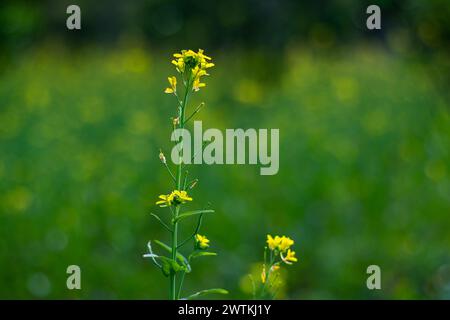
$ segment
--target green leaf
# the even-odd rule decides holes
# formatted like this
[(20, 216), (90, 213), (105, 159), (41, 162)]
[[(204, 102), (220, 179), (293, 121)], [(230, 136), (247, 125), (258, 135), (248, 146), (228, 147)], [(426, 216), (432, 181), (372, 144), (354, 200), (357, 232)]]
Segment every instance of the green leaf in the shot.
[(209, 209), (207, 210), (198, 210), (190, 211), (183, 213), (179, 215), (178, 216), (178, 217), (174, 219), (174, 222), (176, 222), (180, 220), (191, 216), (207, 213), (214, 213), (214, 210)]
[(188, 257), (191, 259), (203, 256), (217, 256), (217, 253), (213, 252), (201, 251), (197, 251), (193, 253)]
[(177, 262), (172, 259), (163, 256), (159, 256), (158, 259), (160, 259), (162, 263), (162, 271), (165, 276), (169, 276), (173, 270), (174, 273), (185, 270), (184, 269), (184, 267), (180, 266)]
[[(187, 273), (191, 272), (191, 268), (187, 259), (179, 252), (177, 252), (177, 256), (176, 254), (177, 259), (185, 268), (186, 273)], [(172, 252), (172, 251), (171, 247), (170, 247), (164, 243), (158, 240), (154, 240), (154, 242), (164, 249), (170, 253)]]
[(226, 294), (230, 293), (226, 290), (221, 288), (215, 288), (211, 289), (208, 289), (197, 292), (185, 298), (182, 299), (184, 300), (190, 300), (209, 294)]

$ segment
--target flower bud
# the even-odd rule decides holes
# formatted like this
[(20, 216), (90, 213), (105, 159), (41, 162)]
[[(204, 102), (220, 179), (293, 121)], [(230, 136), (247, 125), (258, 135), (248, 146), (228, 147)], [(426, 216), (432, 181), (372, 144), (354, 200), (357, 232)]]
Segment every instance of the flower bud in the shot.
[(189, 188), (189, 189), (193, 189), (196, 185), (198, 183), (198, 179), (196, 179), (190, 183)]
[(160, 161), (164, 164), (166, 164), (166, 159), (163, 153), (161, 152), (163, 151), (160, 151), (159, 156)]

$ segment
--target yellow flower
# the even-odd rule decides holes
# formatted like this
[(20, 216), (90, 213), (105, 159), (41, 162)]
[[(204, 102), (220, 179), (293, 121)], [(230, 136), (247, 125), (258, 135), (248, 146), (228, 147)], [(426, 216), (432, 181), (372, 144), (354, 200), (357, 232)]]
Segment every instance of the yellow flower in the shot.
[(196, 234), (195, 237), (196, 243), (196, 247), (200, 249), (205, 249), (209, 247), (209, 244), (210, 240), (205, 236), (199, 235), (201, 234)]
[(168, 77), (168, 81), (170, 85), (170, 87), (166, 88), (164, 92), (167, 93), (175, 93), (176, 91), (177, 80), (175, 76), (171, 76), (173, 77)]
[(188, 195), (186, 191), (182, 191), (174, 190), (172, 193), (174, 198), (174, 202), (179, 204), (180, 203), (184, 203), (188, 201), (191, 201), (194, 200), (190, 197)]
[(193, 199), (192, 198), (188, 196), (187, 192), (185, 191), (173, 190), (170, 194), (166, 195), (161, 195), (160, 194), (159, 199), (161, 199), (156, 202), (156, 205), (158, 205), (161, 207), (165, 207), (173, 205), (178, 205), (184, 203), (188, 201), (192, 201)]
[(204, 83), (200, 83), (200, 79), (199, 78), (195, 80), (194, 81), (193, 86), (193, 90), (195, 91), (199, 91), (201, 87), (205, 87), (207, 85)]
[(173, 197), (172, 192), (171, 194), (165, 195), (160, 195), (159, 197), (160, 201), (159, 199), (156, 203), (157, 206), (158, 204), (160, 207), (164, 207), (171, 206), (173, 201)]
[(280, 251), (284, 252), (291, 247), (294, 243), (294, 241), (288, 237), (282, 236), (280, 241), (279, 248)]
[(298, 261), (296, 257), (295, 256), (295, 252), (288, 249), (287, 253), (285, 257), (284, 258), (282, 253), (281, 256), (281, 257), (283, 261), (287, 264), (292, 264), (292, 262), (296, 262)]
[(267, 235), (267, 244), (270, 250), (274, 250), (277, 249), (280, 244), (281, 240), (281, 239), (279, 236), (275, 236), (274, 239), (271, 235)]
[(270, 250), (279, 250), (280, 252), (284, 252), (291, 247), (294, 243), (294, 241), (288, 237), (284, 236), (280, 237), (278, 236), (272, 237), (271, 235), (267, 235), (267, 243)]
[(179, 73), (183, 73), (184, 71), (184, 62), (182, 58), (180, 58), (176, 60), (172, 60), (171, 63), (175, 65), (176, 69)]
[[(181, 74), (187, 73), (189, 77), (188, 82), (192, 87), (193, 91), (198, 91), (200, 88), (205, 87), (205, 84), (201, 82), (201, 76), (206, 76), (209, 74), (205, 71), (215, 65), (211, 62), (211, 58), (205, 55), (203, 50), (199, 49), (197, 53), (192, 50), (182, 50), (181, 53), (176, 53), (173, 55), (175, 59), (170, 62), (175, 66), (177, 71)], [(172, 93), (173, 87), (171, 88), (167, 88), (165, 92)]]

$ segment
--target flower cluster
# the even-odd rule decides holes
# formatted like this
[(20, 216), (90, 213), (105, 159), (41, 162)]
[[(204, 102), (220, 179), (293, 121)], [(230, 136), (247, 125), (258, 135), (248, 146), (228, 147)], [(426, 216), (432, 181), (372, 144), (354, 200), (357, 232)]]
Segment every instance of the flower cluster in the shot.
[[(205, 55), (203, 50), (199, 48), (198, 52), (191, 50), (182, 50), (181, 53), (176, 53), (173, 55), (175, 59), (172, 60), (172, 64), (175, 65), (176, 69), (180, 74), (187, 85), (187, 87), (192, 87), (192, 90), (197, 91), (201, 88), (206, 86), (206, 84), (201, 82), (201, 77), (209, 75), (206, 70), (214, 66), (214, 63), (211, 62), (211, 58)], [(174, 76), (168, 78), (170, 86), (164, 90), (167, 93), (176, 94), (176, 85), (177, 81), (175, 76)]]
[(188, 196), (187, 192), (185, 191), (173, 190), (170, 194), (164, 195), (160, 195), (159, 198), (161, 200), (159, 200), (155, 203), (161, 207), (168, 207), (172, 205), (178, 205), (193, 200), (192, 198)]
[(272, 237), (271, 235), (267, 235), (267, 244), (270, 250), (275, 252), (275, 256), (279, 253), (282, 260), (287, 264), (292, 264), (293, 262), (297, 262), (297, 258), (295, 256), (295, 252), (290, 250), (290, 248), (294, 243), (294, 241), (288, 237), (284, 236), (281, 237), (279, 236)]
[[(286, 264), (290, 265), (294, 262), (298, 261), (295, 256), (295, 252), (290, 249), (293, 245), (295, 241), (290, 238), (285, 236), (273, 236), (269, 234), (266, 241), (267, 245), (264, 257), (264, 262), (261, 274), (261, 282), (265, 285), (271, 275), (276, 271), (280, 270), (280, 263), (283, 262)], [(266, 253), (267, 249), (269, 249), (269, 257)]]

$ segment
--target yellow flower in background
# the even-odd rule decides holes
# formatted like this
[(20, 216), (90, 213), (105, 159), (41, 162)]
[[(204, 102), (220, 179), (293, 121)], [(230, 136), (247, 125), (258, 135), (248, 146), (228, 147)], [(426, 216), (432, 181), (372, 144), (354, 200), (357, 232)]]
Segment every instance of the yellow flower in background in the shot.
[(279, 247), (278, 245), (279, 250), (283, 252), (290, 248), (294, 243), (294, 241), (288, 237), (282, 236), (280, 242)]
[(280, 267), (277, 262), (269, 268), (269, 272), (267, 274), (266, 270), (266, 266), (264, 263), (261, 273), (261, 281), (264, 285), (264, 283), (269, 280), (267, 279), (272, 277), (270, 276), (281, 268)]
[(278, 250), (282, 252), (284, 252), (291, 247), (294, 243), (294, 242), (291, 238), (284, 236), (281, 237), (279, 236), (272, 237), (271, 235), (267, 235), (267, 243), (270, 250)]
[(287, 264), (291, 264), (298, 261), (296, 257), (295, 256), (295, 252), (288, 249), (286, 256), (284, 258), (282, 254), (281, 255), (282, 260)]
[(274, 250), (277, 249), (281, 242), (281, 238), (279, 236), (275, 236), (274, 239), (271, 235), (267, 235), (267, 244), (270, 250)]
[(201, 234), (196, 234), (195, 237), (196, 242), (196, 246), (200, 249), (205, 249), (209, 247), (209, 244), (210, 240), (205, 236), (199, 235)]
[(271, 269), (271, 273), (272, 272), (276, 271), (280, 269), (280, 266), (278, 264), (274, 264), (271, 268), (270, 271)]
[(266, 269), (264, 264), (263, 267), (261, 274), (261, 282), (264, 284), (266, 281)]
[(168, 81), (170, 85), (170, 87), (166, 88), (164, 92), (167, 93), (175, 93), (176, 91), (177, 80), (175, 76), (171, 76), (173, 77), (168, 77)]
[(188, 201), (192, 201), (193, 199), (192, 198), (188, 196), (187, 192), (185, 191), (173, 190), (170, 194), (166, 195), (161, 195), (160, 194), (159, 199), (161, 199), (156, 202), (156, 205), (158, 205), (161, 207), (167, 207), (172, 205), (176, 205), (184, 203)]

